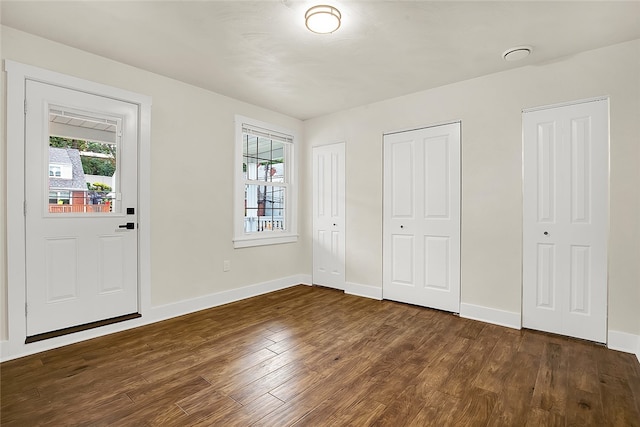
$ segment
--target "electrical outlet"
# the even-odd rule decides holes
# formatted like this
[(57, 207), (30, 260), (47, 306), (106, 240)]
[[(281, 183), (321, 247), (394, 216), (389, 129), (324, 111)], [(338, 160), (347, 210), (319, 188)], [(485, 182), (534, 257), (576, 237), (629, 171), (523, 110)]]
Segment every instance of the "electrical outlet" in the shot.
[(230, 271), (231, 267), (231, 264), (230, 260), (224, 260), (223, 263), (223, 271), (226, 272)]

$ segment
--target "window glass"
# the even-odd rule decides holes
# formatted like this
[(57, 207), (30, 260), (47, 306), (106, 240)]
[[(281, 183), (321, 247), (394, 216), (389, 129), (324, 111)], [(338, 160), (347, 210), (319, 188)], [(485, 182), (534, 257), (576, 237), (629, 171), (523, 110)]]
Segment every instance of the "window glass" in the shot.
[(104, 213), (119, 212), (120, 208), (116, 197), (119, 185), (117, 181), (118, 147), (117, 141), (118, 121), (79, 115), (55, 106), (49, 110), (49, 162), (48, 166), (49, 186), (49, 203), (48, 214), (81, 213)]
[(286, 175), (286, 167), (288, 144), (268, 137), (253, 135), (247, 132), (243, 134), (243, 152), (242, 159), (243, 177), (245, 181), (244, 195), (245, 199), (244, 233), (253, 233), (269, 231), (286, 231), (286, 201), (285, 197), (287, 184)]

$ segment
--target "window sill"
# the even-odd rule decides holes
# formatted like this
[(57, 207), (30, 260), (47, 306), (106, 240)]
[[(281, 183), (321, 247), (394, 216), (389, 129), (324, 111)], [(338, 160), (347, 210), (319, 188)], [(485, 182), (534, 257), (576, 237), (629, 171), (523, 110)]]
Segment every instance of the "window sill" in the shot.
[(298, 234), (288, 234), (284, 235), (267, 235), (258, 237), (256, 236), (246, 236), (238, 237), (233, 240), (234, 248), (242, 248), (258, 246), (274, 245), (277, 244), (293, 243), (297, 242), (298, 238)]

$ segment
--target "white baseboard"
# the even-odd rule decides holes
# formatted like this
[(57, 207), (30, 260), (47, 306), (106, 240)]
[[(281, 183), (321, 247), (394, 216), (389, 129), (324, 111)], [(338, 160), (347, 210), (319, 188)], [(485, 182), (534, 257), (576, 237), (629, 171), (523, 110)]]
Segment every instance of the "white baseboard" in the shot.
[(613, 350), (616, 350), (633, 354), (635, 354), (640, 363), (640, 336), (624, 332), (609, 330), (608, 333), (608, 338), (607, 347)]
[(359, 284), (350, 282), (346, 282), (344, 292), (347, 294), (369, 298), (378, 300), (382, 300), (382, 288), (374, 286), (368, 285)]
[[(191, 299), (152, 308), (140, 318), (94, 329), (25, 345), (23, 336), (20, 343), (11, 343), (7, 341), (0, 341), (0, 361), (5, 361), (51, 349), (153, 323), (175, 317), (271, 292), (302, 284), (311, 286), (312, 280), (311, 275), (296, 275), (251, 285), (240, 288), (219, 292)], [(460, 303), (460, 317), (486, 322), (515, 329), (521, 329), (521, 314), (472, 304)], [(640, 336), (618, 331), (608, 331), (608, 348), (634, 354), (640, 362)], [(378, 287), (347, 282), (344, 293), (378, 300), (382, 300), (382, 288)]]
[(55, 348), (130, 329), (217, 306), (302, 284), (311, 284), (311, 275), (295, 275), (288, 277), (251, 285), (236, 289), (219, 292), (195, 298), (161, 306), (153, 307), (140, 318), (134, 319), (124, 322), (108, 325), (98, 328), (28, 344), (24, 344), (25, 337), (18, 337), (16, 342), (0, 341), (0, 358), (2, 362)]
[(521, 329), (521, 314), (517, 312), (513, 312), (465, 303), (460, 303), (460, 315), (461, 317), (485, 322), (515, 329)]
[(313, 282), (312, 275), (310, 274), (299, 274), (301, 275), (294, 276), (292, 277), (297, 277), (299, 280), (298, 284), (302, 284), (310, 286), (313, 286)]
[(240, 288), (223, 291), (191, 299), (160, 306), (153, 307), (150, 314), (153, 322), (160, 321), (214, 307), (245, 299), (294, 286), (300, 284), (308, 284), (305, 282), (310, 282), (310, 276), (304, 275), (296, 275), (247, 286)]

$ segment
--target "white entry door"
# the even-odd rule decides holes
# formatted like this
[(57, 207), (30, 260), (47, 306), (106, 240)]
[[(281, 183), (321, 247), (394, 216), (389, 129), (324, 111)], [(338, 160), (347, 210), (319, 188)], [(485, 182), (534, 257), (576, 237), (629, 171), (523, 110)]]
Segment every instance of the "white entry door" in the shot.
[(383, 219), (383, 298), (459, 313), (460, 298), (460, 122), (410, 131), (384, 135), (384, 196)]
[(607, 239), (608, 217), (608, 99), (523, 113), (524, 186), (523, 249), (523, 326), (604, 343), (607, 336)]
[(313, 147), (313, 284), (321, 285), (343, 290), (345, 289), (345, 149), (344, 143)]
[(133, 104), (47, 84), (26, 80), (25, 173), (26, 259), (26, 310), (27, 338), (138, 312), (137, 255), (137, 155), (138, 107)]

